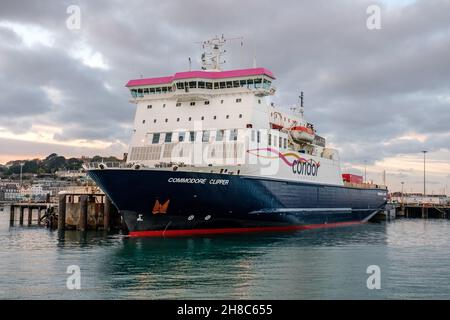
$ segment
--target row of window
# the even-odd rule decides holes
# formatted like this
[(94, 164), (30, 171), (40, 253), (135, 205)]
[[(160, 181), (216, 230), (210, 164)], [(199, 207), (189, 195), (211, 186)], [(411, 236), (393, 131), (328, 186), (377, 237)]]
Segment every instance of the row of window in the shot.
[(173, 92), (177, 90), (184, 90), (185, 92), (189, 92), (189, 89), (204, 89), (211, 90), (233, 88), (241, 88), (246, 87), (249, 89), (269, 89), (271, 85), (271, 81), (266, 79), (258, 78), (256, 79), (249, 79), (230, 81), (209, 82), (207, 81), (196, 81), (178, 82), (171, 86), (153, 87), (149, 88), (131, 89), (131, 94), (134, 98), (141, 97), (145, 95), (154, 94), (165, 94)]
[[(197, 141), (197, 137), (201, 137), (201, 142), (210, 142), (211, 135), (212, 131), (205, 130), (203, 131), (199, 131), (179, 132), (176, 141), (181, 142), (193, 142)], [(169, 143), (173, 142), (174, 134), (173, 132), (168, 132), (164, 133), (152, 133), (151, 144), (158, 144), (161, 142), (161, 138), (164, 143)], [(215, 141), (219, 142), (226, 141), (225, 132), (225, 130), (217, 130), (215, 136)], [(238, 129), (233, 129), (229, 131), (228, 139), (227, 141), (237, 141), (238, 137)]]
[(249, 89), (254, 89), (252, 88), (259, 89), (261, 88), (268, 89), (272, 82), (266, 79), (258, 78), (256, 79), (247, 79), (231, 81), (224, 81), (214, 82), (200, 81), (178, 82), (176, 84), (176, 88), (180, 90), (193, 89), (199, 88), (200, 89), (210, 89), (208, 90), (216, 89), (237, 88), (242, 87), (246, 87)]
[[(203, 142), (210, 142), (212, 137), (212, 133), (215, 132), (215, 142), (230, 141), (238, 141), (238, 130), (236, 129), (229, 130), (228, 137), (228, 141), (225, 135), (225, 130), (221, 129), (220, 130), (212, 131), (206, 130), (202, 131), (198, 131), (178, 132), (175, 141), (180, 142), (193, 142), (197, 141), (197, 136)], [(175, 136), (173, 132), (167, 132), (163, 133), (152, 133), (151, 144), (158, 144), (163, 142), (168, 143), (174, 142), (174, 136)], [(279, 136), (273, 136), (272, 134), (268, 134), (268, 146), (272, 146), (287, 149), (287, 145), (288, 143), (287, 139)], [(256, 130), (256, 142), (259, 143), (261, 142), (261, 132)], [(255, 130), (251, 130), (251, 141), (255, 143)]]
[[(178, 117), (177, 119), (176, 117), (176, 122), (180, 122), (181, 120), (182, 119)], [(203, 116), (201, 116), (200, 120), (203, 121), (205, 120), (205, 117)], [(164, 122), (167, 123), (169, 122), (169, 119), (167, 118), (165, 118)], [(230, 119), (230, 115), (226, 115), (225, 118), (226, 119)], [(213, 116), (212, 118), (213, 120), (217, 120), (217, 116)], [(243, 115), (241, 114), (239, 114), (239, 119), (243, 118)], [(188, 117), (188, 121), (192, 121), (192, 117)], [(155, 119), (154, 118), (153, 123), (157, 123), (157, 119)], [(146, 122), (146, 120), (142, 120), (142, 123), (145, 124)]]
[[(192, 101), (188, 103), (190, 106), (194, 106), (198, 103), (195, 101)], [(240, 103), (242, 102), (242, 98), (236, 98), (235, 101), (236, 103)], [(204, 101), (203, 100), (203, 104), (206, 105), (210, 105), (210, 101), (208, 100)], [(176, 105), (176, 107), (181, 107), (182, 105), (182, 103), (181, 102), (177, 102)], [(152, 109), (153, 107), (153, 105), (147, 105), (147, 109)], [(261, 104), (261, 99), (258, 99), (258, 104)], [(224, 102), (224, 100), (220, 100), (220, 104), (223, 104)], [(165, 102), (162, 106), (162, 108), (165, 108), (166, 106)], [(199, 103), (201, 103), (201, 102), (197, 102)]]

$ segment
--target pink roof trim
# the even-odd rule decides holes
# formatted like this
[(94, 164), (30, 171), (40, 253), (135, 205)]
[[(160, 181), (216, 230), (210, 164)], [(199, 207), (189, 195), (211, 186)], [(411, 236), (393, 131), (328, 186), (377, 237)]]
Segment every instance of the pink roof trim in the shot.
[(197, 71), (181, 72), (177, 73), (173, 76), (153, 78), (140, 79), (130, 80), (126, 85), (126, 87), (142, 86), (146, 85), (150, 85), (169, 84), (176, 80), (189, 79), (195, 78), (210, 79), (220, 79), (242, 77), (250, 76), (265, 75), (275, 80), (274, 74), (269, 70), (264, 68), (253, 68), (251, 69), (245, 69), (226, 71), (221, 71), (217, 72), (213, 71)]

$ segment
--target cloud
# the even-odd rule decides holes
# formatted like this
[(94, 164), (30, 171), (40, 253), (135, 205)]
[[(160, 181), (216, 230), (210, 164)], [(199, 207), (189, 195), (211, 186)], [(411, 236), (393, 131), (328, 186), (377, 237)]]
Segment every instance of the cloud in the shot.
[[(273, 99), (276, 104), (289, 106), (295, 104), (300, 90), (305, 92), (306, 116), (330, 144), (340, 149), (344, 164), (359, 166), (365, 160), (372, 164), (401, 155), (416, 155), (424, 148), (432, 152), (448, 154), (450, 142), (450, 77), (450, 21), (448, 17), (450, 2), (444, 0), (428, 1), (381, 1), (382, 29), (370, 31), (366, 27), (366, 8), (375, 2), (370, 0), (332, 2), (324, 0), (310, 1), (285, 0), (282, 4), (267, 0), (238, 1), (234, 0), (214, 2), (204, 0), (180, 1), (76, 1), (81, 10), (81, 30), (66, 29), (67, 7), (71, 1), (34, 3), (26, 1), (0, 2), (0, 129), (21, 132), (40, 123), (61, 128), (52, 138), (61, 143), (77, 140), (113, 141), (116, 146), (127, 145), (133, 126), (134, 106), (128, 103), (129, 95), (124, 85), (128, 79), (144, 76), (163, 76), (187, 69), (189, 56), (198, 68), (201, 47), (197, 42), (216, 34), (244, 37), (244, 45), (231, 41), (228, 46), (227, 68), (250, 67), (255, 54), (258, 66), (270, 68), (277, 77), (278, 93)], [(38, 32), (34, 38), (29, 36), (32, 31)]]

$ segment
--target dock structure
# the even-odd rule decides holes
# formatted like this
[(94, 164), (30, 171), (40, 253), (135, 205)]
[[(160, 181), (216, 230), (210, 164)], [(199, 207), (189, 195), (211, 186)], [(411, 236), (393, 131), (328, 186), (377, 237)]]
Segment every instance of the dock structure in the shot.
[[(40, 226), (42, 222), (42, 218), (50, 207), (54, 204), (50, 203), (15, 203), (10, 205), (10, 226), (14, 225), (16, 218), (16, 213), (18, 213), (19, 221), (19, 225), (24, 225), (25, 213), (27, 214), (26, 219), (27, 224), (32, 225), (34, 221)], [(36, 215), (33, 214), (35, 211)]]
[(408, 218), (419, 218), (426, 219), (431, 218), (446, 219), (450, 218), (450, 204), (400, 204), (402, 203), (394, 205), (396, 206), (396, 211), (398, 216)]
[(58, 229), (59, 231), (70, 230), (77, 230), (81, 231), (94, 230), (105, 230), (120, 229), (122, 226), (122, 221), (117, 209), (108, 197), (102, 193), (59, 193), (58, 203), (14, 203), (10, 205), (10, 226), (14, 226), (17, 218), (20, 226), (24, 226), (24, 220), (29, 227), (35, 223), (39, 226), (44, 225), (52, 229)]

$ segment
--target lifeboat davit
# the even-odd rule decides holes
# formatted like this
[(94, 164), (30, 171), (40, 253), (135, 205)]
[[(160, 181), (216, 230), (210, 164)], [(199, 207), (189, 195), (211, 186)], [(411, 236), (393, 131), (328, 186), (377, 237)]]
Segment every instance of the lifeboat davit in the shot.
[(314, 130), (310, 128), (305, 126), (295, 126), (289, 129), (291, 130), (289, 131), (291, 136), (294, 141), (299, 143), (312, 142), (314, 139), (315, 135)]

